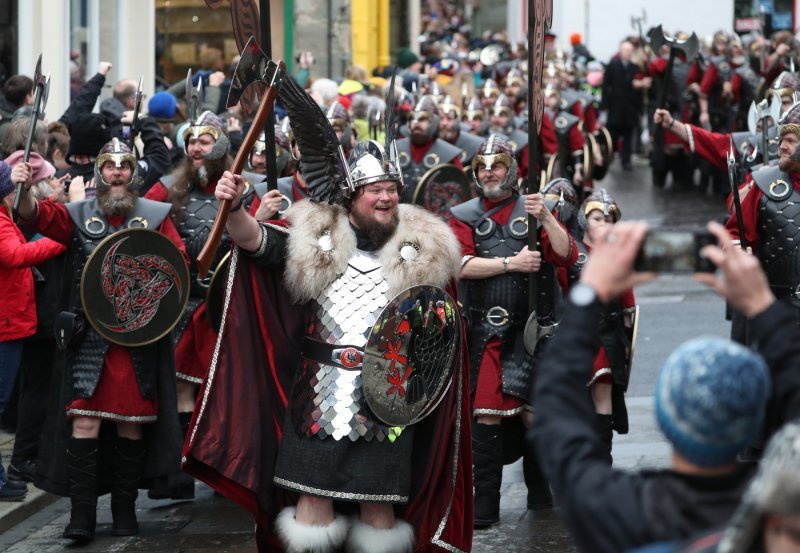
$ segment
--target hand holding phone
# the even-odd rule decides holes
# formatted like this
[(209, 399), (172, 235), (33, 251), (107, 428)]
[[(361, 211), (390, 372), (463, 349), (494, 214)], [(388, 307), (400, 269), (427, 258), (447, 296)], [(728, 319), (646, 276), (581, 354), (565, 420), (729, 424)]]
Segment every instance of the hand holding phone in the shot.
[(639, 272), (676, 273), (694, 273), (701, 272), (712, 273), (716, 271), (716, 266), (701, 252), (705, 246), (716, 244), (716, 238), (707, 230), (652, 229), (647, 233), (634, 265), (634, 269)]

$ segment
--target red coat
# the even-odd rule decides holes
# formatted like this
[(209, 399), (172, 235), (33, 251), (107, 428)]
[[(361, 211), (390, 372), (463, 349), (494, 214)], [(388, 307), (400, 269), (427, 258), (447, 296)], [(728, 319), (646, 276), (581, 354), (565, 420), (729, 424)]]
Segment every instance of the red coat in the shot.
[(31, 268), (66, 251), (66, 247), (46, 237), (32, 242), (27, 242), (19, 229), (4, 210), (0, 210), (0, 290), (2, 290), (2, 301), (0, 301), (0, 341), (7, 341), (25, 338), (36, 333), (37, 321), (33, 278)]

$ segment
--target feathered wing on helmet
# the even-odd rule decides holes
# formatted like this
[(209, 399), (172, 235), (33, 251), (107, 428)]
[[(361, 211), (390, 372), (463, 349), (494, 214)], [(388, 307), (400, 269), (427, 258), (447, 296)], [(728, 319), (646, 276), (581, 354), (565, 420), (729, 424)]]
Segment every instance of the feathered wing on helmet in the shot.
[(279, 91), (279, 97), (292, 123), (293, 134), (301, 154), (300, 169), (308, 187), (309, 198), (316, 203), (340, 203), (346, 191), (352, 192), (354, 189), (345, 157), (338, 138), (328, 119), (317, 104), (300, 86), (293, 78), (289, 77), (283, 81)]
[(397, 116), (395, 90), (395, 84), (397, 68), (395, 65), (392, 75), (387, 93), (386, 104), (386, 109), (384, 117), (385, 125), (385, 140), (384, 149), (388, 156), (390, 163), (395, 167), (396, 171), (400, 176), (400, 186), (404, 186), (403, 174), (399, 164), (399, 154), (397, 150), (396, 142), (399, 126), (399, 117)]

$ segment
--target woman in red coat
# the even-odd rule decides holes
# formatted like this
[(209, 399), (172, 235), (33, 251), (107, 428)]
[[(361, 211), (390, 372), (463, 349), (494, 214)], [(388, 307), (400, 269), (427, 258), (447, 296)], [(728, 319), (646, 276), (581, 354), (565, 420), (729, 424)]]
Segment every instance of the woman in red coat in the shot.
[[(12, 219), (11, 214), (15, 196), (15, 183), (30, 179), (31, 170), (29, 164), (19, 163), (13, 167), (0, 160), (0, 198), (2, 202), (0, 209), (0, 288), (3, 294), (0, 303), (0, 414), (2, 414), (12, 392), (22, 352), (23, 340), (35, 333), (37, 325), (32, 267), (64, 252), (65, 246), (46, 238), (28, 243)], [(0, 501), (24, 500), (26, 485), (22, 482), (8, 480), (0, 458)]]

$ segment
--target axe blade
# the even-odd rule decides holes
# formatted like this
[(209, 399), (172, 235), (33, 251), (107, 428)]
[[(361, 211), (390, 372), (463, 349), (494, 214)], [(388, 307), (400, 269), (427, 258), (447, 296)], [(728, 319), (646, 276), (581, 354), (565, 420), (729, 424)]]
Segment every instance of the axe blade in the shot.
[(34, 86), (43, 86), (45, 83), (45, 77), (42, 73), (41, 67), (42, 63), (42, 54), (39, 54), (35, 67), (34, 74)]
[(748, 130), (751, 135), (756, 135), (757, 133), (758, 113), (758, 109), (755, 101), (753, 101), (750, 106), (748, 113)]
[(651, 48), (654, 52), (658, 52), (661, 48), (663, 46), (668, 42), (664, 34), (663, 30), (662, 25), (659, 24), (658, 26), (653, 28), (649, 31), (648, 36), (650, 43)]
[(187, 104), (190, 102), (192, 95), (192, 88), (193, 90), (192, 81), (192, 70), (190, 67), (187, 72), (186, 82), (185, 87), (185, 100)]
[(46, 76), (42, 92), (41, 104), (39, 109), (39, 113), (44, 113), (47, 103), (49, 95), (51, 79), (50, 78), (50, 73)]
[(235, 70), (232, 78), (226, 106), (230, 108), (237, 105), (246, 88), (252, 83), (261, 81), (270, 84), (279, 67), (262, 51), (255, 38), (251, 36), (241, 53), (240, 59)]
[(699, 40), (695, 32), (692, 32), (692, 34), (686, 41), (676, 41), (674, 45), (676, 47), (684, 53), (686, 57), (686, 61), (690, 63), (694, 60), (699, 50), (700, 45)]

